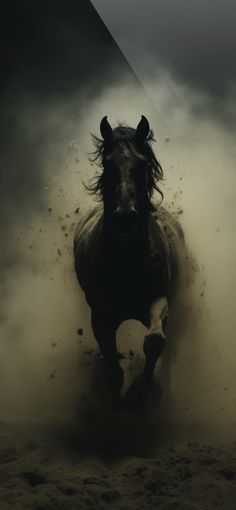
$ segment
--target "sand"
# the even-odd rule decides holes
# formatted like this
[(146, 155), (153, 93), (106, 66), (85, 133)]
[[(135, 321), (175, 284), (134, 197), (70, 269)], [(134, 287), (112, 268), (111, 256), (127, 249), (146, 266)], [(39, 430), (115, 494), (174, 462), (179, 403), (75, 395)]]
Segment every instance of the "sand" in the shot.
[(154, 508), (161, 510), (179, 509), (184, 510), (207, 510), (216, 509), (235, 510), (236, 496), (235, 474), (236, 470), (236, 443), (215, 446), (193, 442), (182, 442), (181, 444), (160, 446), (153, 457), (129, 455), (109, 455), (108, 451), (102, 455), (101, 451), (92, 455), (88, 454), (76, 444), (75, 438), (76, 434), (68, 433), (68, 429), (59, 428), (55, 425), (44, 426), (23, 423), (19, 424), (9, 424), (2, 422), (0, 428), (0, 474), (1, 484), (0, 509), (33, 510), (73, 510), (110, 508), (116, 510), (134, 510)]

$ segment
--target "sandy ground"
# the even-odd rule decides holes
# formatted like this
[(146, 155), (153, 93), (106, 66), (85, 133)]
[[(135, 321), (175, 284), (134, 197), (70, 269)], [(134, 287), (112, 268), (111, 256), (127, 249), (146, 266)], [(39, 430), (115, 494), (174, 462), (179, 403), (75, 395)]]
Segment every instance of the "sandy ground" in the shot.
[(127, 455), (109, 455), (109, 451), (89, 454), (76, 442), (76, 431), (54, 425), (44, 427), (27, 423), (9, 424), (2, 422), (0, 428), (0, 474), (1, 484), (0, 509), (63, 510), (96, 509), (111, 508), (115, 510), (156, 508), (162, 510), (178, 509), (183, 510), (210, 510), (216, 508), (228, 510), (235, 510), (236, 494), (235, 474), (236, 466), (236, 443), (219, 447), (195, 442), (180, 441), (175, 445), (159, 446), (154, 457)]
[[(121, 450), (120, 445), (113, 443), (119, 437), (112, 431), (110, 437), (104, 435), (97, 453), (88, 454), (89, 441), (81, 443), (75, 427), (52, 425), (34, 425), (30, 423), (12, 424), (1, 422), (0, 429), (0, 463), (1, 495), (0, 506), (1, 510), (16, 509), (48, 510), (101, 509), (108, 507), (121, 510), (155, 508), (162, 510), (178, 509), (183, 510), (210, 510), (214, 508), (229, 510), (235, 510), (236, 494), (235, 474), (236, 466), (236, 442), (217, 446), (179, 439), (173, 444), (159, 444), (153, 457), (113, 453), (117, 446)], [(121, 417), (113, 415), (113, 420), (121, 422)], [(129, 432), (130, 440), (133, 433)], [(90, 444), (93, 449), (92, 440)]]

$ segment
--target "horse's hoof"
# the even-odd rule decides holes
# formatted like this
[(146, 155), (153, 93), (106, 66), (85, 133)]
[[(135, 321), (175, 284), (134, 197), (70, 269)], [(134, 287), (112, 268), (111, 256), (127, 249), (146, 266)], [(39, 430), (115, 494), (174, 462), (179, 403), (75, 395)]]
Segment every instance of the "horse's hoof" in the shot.
[(156, 333), (154, 332), (155, 333), (150, 333), (145, 336), (143, 348), (145, 355), (155, 357), (155, 360), (159, 358), (162, 352), (166, 339), (165, 335), (162, 334), (157, 332)]
[(123, 405), (125, 409), (131, 411), (135, 412), (141, 410), (148, 402), (149, 393), (152, 386), (152, 381), (148, 381), (142, 374), (130, 387), (126, 393), (124, 397)]

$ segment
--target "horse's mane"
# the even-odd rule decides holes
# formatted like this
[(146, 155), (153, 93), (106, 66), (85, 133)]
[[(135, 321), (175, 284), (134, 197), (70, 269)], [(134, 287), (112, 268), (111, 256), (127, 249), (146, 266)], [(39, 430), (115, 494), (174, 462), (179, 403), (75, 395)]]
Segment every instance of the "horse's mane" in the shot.
[[(90, 162), (98, 161), (102, 168), (104, 165), (104, 158), (107, 156), (114, 146), (126, 147), (129, 151), (135, 155), (139, 153), (146, 157), (148, 161), (147, 168), (147, 185), (149, 197), (153, 194), (154, 190), (158, 191), (163, 199), (163, 194), (157, 183), (164, 178), (163, 170), (155, 155), (151, 146), (151, 143), (156, 141), (152, 130), (150, 130), (146, 139), (139, 144), (135, 138), (136, 130), (130, 127), (126, 127), (125, 125), (119, 124), (113, 131), (113, 138), (111, 142), (105, 141), (92, 134), (92, 139), (96, 149), (92, 153), (92, 157), (90, 157)], [(89, 184), (85, 185), (90, 194), (97, 195), (99, 199), (103, 199), (104, 183), (104, 172), (95, 176), (91, 179)]]

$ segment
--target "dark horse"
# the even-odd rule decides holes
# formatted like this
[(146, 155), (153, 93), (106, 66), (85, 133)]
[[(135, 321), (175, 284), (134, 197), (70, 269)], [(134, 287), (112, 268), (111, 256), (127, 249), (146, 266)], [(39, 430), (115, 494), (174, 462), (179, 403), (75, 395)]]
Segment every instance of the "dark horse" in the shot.
[(143, 372), (124, 396), (125, 405), (131, 409), (145, 403), (152, 384), (154, 368), (166, 342), (166, 330), (168, 311), (168, 303), (172, 296), (178, 268), (181, 247), (184, 243), (182, 230), (177, 221), (162, 207), (154, 206), (151, 197), (155, 189), (162, 195), (157, 183), (163, 178), (163, 171), (154, 154), (150, 143), (155, 140), (147, 120), (143, 115), (136, 129), (120, 125), (113, 130), (105, 117), (101, 121), (100, 128), (102, 140), (94, 136), (96, 148), (94, 160), (99, 157), (103, 172), (87, 187), (91, 192), (100, 196), (103, 207), (97, 206), (82, 217), (76, 228), (74, 242), (75, 264), (77, 276), (92, 312), (92, 328), (104, 358), (107, 382), (111, 391), (113, 406), (119, 406), (121, 389), (124, 381), (124, 374), (119, 362), (116, 347), (116, 331), (123, 320), (134, 319), (142, 322), (148, 329), (143, 346), (145, 361)]

